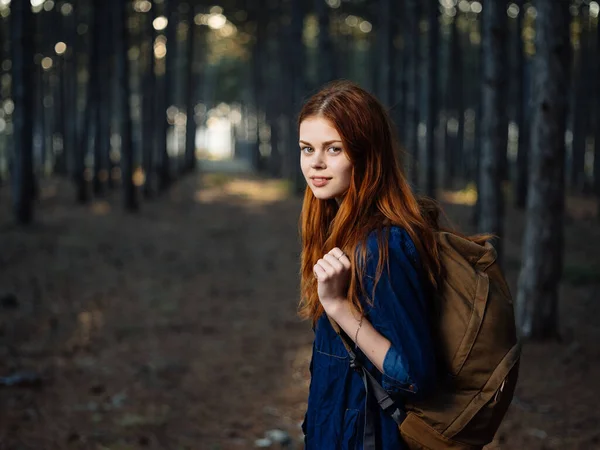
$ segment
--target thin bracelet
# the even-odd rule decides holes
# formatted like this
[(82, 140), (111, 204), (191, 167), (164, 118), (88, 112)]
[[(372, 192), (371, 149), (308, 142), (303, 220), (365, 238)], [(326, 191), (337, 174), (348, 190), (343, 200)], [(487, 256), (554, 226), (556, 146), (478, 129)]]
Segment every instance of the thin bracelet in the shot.
[(358, 340), (357, 342), (359, 332), (362, 326), (363, 321), (364, 317), (365, 316), (361, 315), (359, 323), (357, 330), (355, 334), (355, 338), (354, 340), (355, 344), (355, 348), (358, 348)]

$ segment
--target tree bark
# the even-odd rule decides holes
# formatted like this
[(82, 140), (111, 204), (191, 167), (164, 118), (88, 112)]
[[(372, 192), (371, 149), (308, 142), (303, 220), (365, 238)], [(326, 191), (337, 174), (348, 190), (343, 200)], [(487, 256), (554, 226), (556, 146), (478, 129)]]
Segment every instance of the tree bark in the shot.
[[(502, 188), (503, 172), (503, 161), (506, 157), (507, 141), (507, 117), (505, 98), (507, 90), (506, 63), (506, 43), (507, 25), (506, 2), (502, 0), (489, 0), (483, 10), (482, 36), (483, 54), (482, 130), (481, 153), (479, 185), (480, 207), (479, 228), (480, 232), (491, 232), (502, 239), (503, 233), (503, 226), (504, 204)], [(496, 239), (495, 245), (499, 255), (502, 256), (502, 245), (500, 240)]]
[(99, 112), (99, 127), (101, 131), (99, 138), (100, 153), (104, 170), (104, 180), (101, 180), (111, 188), (115, 188), (118, 182), (113, 176), (113, 170), (119, 163), (111, 158), (111, 146), (112, 118), (115, 107), (115, 84), (114, 75), (116, 66), (115, 57), (111, 50), (116, 46), (115, 40), (120, 39), (119, 23), (115, 26), (111, 18), (111, 9), (107, 5), (103, 5), (103, 23), (100, 40), (100, 60), (102, 61), (100, 71), (100, 88), (101, 92), (99, 101), (97, 105)]
[(526, 72), (526, 65), (522, 35), (523, 27), (523, 18), (525, 14), (524, 6), (525, 0), (518, 0), (519, 14), (517, 18), (517, 40), (516, 51), (517, 77), (515, 97), (516, 105), (516, 120), (518, 128), (518, 148), (516, 170), (515, 194), (514, 198), (515, 206), (519, 209), (524, 209), (526, 203), (528, 178), (529, 132), (529, 125), (526, 120), (526, 116), (525, 112), (529, 104), (529, 89), (525, 90), (525, 85), (529, 79)]
[(67, 52), (65, 53), (64, 72), (64, 76), (65, 94), (64, 98), (65, 114), (65, 134), (63, 138), (63, 146), (66, 153), (68, 174), (72, 177), (74, 172), (75, 156), (78, 151), (77, 144), (78, 128), (77, 124), (79, 119), (78, 110), (78, 83), (77, 76), (78, 66), (77, 53), (79, 41), (77, 31), (76, 13), (72, 13), (65, 18)]
[[(87, 59), (87, 69), (89, 74), (89, 78), (85, 87), (86, 92), (85, 107), (80, 132), (78, 136), (78, 147), (75, 154), (74, 180), (76, 187), (76, 196), (78, 203), (84, 203), (88, 202), (90, 198), (88, 169), (86, 165), (86, 158), (89, 152), (90, 141), (93, 137), (94, 127), (94, 105), (96, 101), (97, 83), (98, 74), (95, 65), (98, 58), (98, 47), (97, 39), (93, 39), (96, 32), (93, 21), (89, 31), (90, 35), (89, 56)], [(98, 14), (97, 0), (93, 0), (90, 4), (92, 14)], [(77, 19), (83, 19), (81, 9), (77, 7), (76, 11)], [(83, 46), (83, 39), (77, 42)]]
[(34, 52), (32, 27), (33, 23), (33, 14), (29, 2), (16, 1), (11, 4), (11, 21), (10, 25), (12, 58), (12, 96), (14, 104), (13, 119), (14, 130), (13, 135), (14, 155), (12, 183), (13, 193), (13, 207), (16, 219), (21, 224), (27, 224), (33, 221), (34, 178), (33, 161), (33, 136), (31, 130), (34, 118), (34, 101), (33, 97), (34, 85), (33, 75), (35, 71), (33, 58)]
[(63, 176), (68, 176), (68, 148), (66, 144), (67, 140), (67, 127), (66, 123), (69, 114), (68, 107), (67, 78), (68, 76), (66, 59), (62, 56), (57, 56), (56, 65), (58, 76), (57, 85), (57, 96), (56, 100), (58, 104), (55, 108), (56, 116), (55, 130), (61, 137), (61, 150), (56, 159), (55, 164), (55, 170)]
[(301, 172), (297, 158), (297, 148), (294, 142), (297, 142), (297, 126), (295, 118), (300, 109), (303, 97), (305, 93), (305, 51), (302, 37), (305, 12), (303, 0), (291, 0), (291, 20), (289, 36), (290, 53), (288, 57), (287, 67), (289, 67), (290, 87), (290, 108), (288, 117), (290, 145), (288, 152), (294, 152), (290, 155), (292, 158), (292, 180), (295, 192), (299, 194), (304, 191), (305, 186), (305, 182)]
[(581, 32), (579, 36), (579, 47), (575, 55), (575, 76), (572, 90), (575, 94), (575, 98), (573, 110), (573, 122), (572, 126), (573, 136), (571, 148), (571, 158), (569, 183), (574, 192), (579, 193), (584, 192), (585, 176), (585, 161), (586, 137), (588, 129), (589, 117), (589, 109), (590, 105), (589, 98), (590, 87), (587, 82), (587, 74), (590, 69), (590, 65), (591, 55), (589, 49), (590, 37), (589, 9), (588, 5), (582, 4), (580, 7), (580, 18)]
[(108, 157), (110, 145), (109, 136), (109, 115), (106, 107), (110, 100), (110, 87), (109, 83), (110, 69), (108, 61), (109, 55), (109, 50), (106, 40), (107, 36), (103, 32), (109, 21), (109, 7), (100, 1), (96, 3), (93, 18), (93, 33), (92, 38), (97, 49), (96, 56), (91, 63), (94, 72), (98, 73), (93, 86), (94, 92), (93, 101), (90, 106), (94, 109), (95, 131), (93, 141), (94, 167), (93, 190), (96, 196), (105, 196), (109, 175), (109, 168)]
[[(47, 81), (47, 74), (40, 63), (36, 68), (34, 83), (35, 100), (34, 107), (32, 127), (35, 131), (33, 135), (37, 135), (34, 140), (33, 149), (34, 185), (34, 199), (38, 197), (37, 186), (37, 179), (43, 176), (43, 169), (49, 152), (48, 149), (47, 117), (44, 99), (46, 95)], [(40, 21), (37, 21), (37, 26), (39, 26)], [(34, 42), (34, 47), (38, 46)]]
[(407, 88), (408, 74), (407, 70), (408, 64), (408, 54), (407, 50), (408, 46), (407, 37), (407, 33), (404, 31), (407, 23), (406, 12), (406, 1), (402, 0), (397, 7), (399, 16), (398, 23), (399, 28), (402, 30), (401, 47), (398, 57), (399, 66), (398, 81), (398, 95), (399, 101), (393, 113), (393, 117), (396, 123), (398, 137), (401, 143), (406, 147), (406, 130), (405, 123), (407, 111)]
[(102, 52), (101, 51), (101, 31), (102, 23), (101, 18), (105, 11), (106, 7), (101, 0), (91, 0), (93, 20), (90, 29), (91, 50), (88, 60), (88, 65), (89, 77), (87, 82), (86, 119), (85, 132), (83, 138), (84, 145), (82, 149), (85, 153), (81, 156), (84, 160), (89, 151), (87, 146), (91, 146), (91, 152), (93, 156), (93, 177), (90, 177), (92, 182), (93, 192), (97, 195), (101, 193), (99, 188), (100, 180), (103, 175), (100, 173), (103, 166), (103, 159), (100, 150), (101, 146), (100, 142), (101, 138), (102, 129), (100, 121), (100, 103), (103, 101), (102, 96), (102, 84), (105, 82), (100, 78)]
[(563, 229), (565, 172), (564, 165), (565, 149), (564, 136), (566, 125), (571, 58), (569, 27), (569, 2), (538, 2), (536, 54), (534, 58), (534, 94), (531, 151), (531, 173), (527, 203), (527, 214), (523, 246), (523, 262), (519, 277), (517, 300), (517, 317), (521, 334), (526, 338), (543, 339), (555, 337), (558, 333), (557, 313), (558, 299), (558, 289), (563, 263)]
[(155, 124), (158, 109), (155, 92), (157, 83), (155, 69), (156, 71), (154, 49), (157, 33), (153, 25), (153, 21), (157, 17), (155, 1), (151, 0), (151, 7), (145, 18), (145, 37), (151, 41), (148, 44), (146, 53), (147, 57), (144, 76), (143, 75), (142, 90), (144, 94), (142, 97), (142, 124), (143, 130), (141, 142), (142, 152), (142, 162), (145, 175), (145, 179), (143, 189), (144, 196), (151, 199), (156, 193), (156, 162), (157, 142)]
[[(474, 165), (473, 178), (476, 186), (477, 196), (473, 211), (471, 222), (476, 228), (479, 224), (481, 215), (481, 196), (479, 195), (480, 189), (481, 161), (482, 124), (482, 98), (483, 70), (482, 66), (483, 54), (483, 45), (479, 45), (473, 53), (475, 62), (473, 65), (473, 79), (476, 80), (474, 89), (475, 93), (475, 103), (474, 107), (475, 111), (475, 131), (473, 147), (473, 153)], [(480, 31), (483, 29), (482, 23), (483, 17), (479, 22)]]
[(438, 63), (439, 31), (439, 2), (435, 0), (428, 1), (428, 19), (429, 25), (428, 36), (427, 83), (427, 92), (426, 137), (425, 153), (421, 164), (424, 194), (434, 199), (436, 195), (436, 138), (435, 131), (438, 120)]
[[(53, 129), (55, 134), (59, 136), (61, 141), (60, 152), (56, 153), (54, 164), (55, 171), (63, 176), (67, 176), (68, 172), (68, 156), (66, 142), (66, 123), (68, 116), (67, 81), (67, 56), (65, 52), (61, 55), (57, 55), (54, 59), (55, 63), (54, 90), (54, 109), (52, 113), (54, 117), (54, 124)], [(54, 8), (53, 10), (48, 12), (48, 19), (51, 23), (50, 30), (57, 42), (68, 42), (66, 32), (68, 28), (64, 17), (58, 8)]]
[(456, 135), (452, 136), (448, 130), (448, 120), (455, 119), (459, 124), (464, 115), (462, 103), (463, 62), (460, 37), (459, 37), (457, 24), (460, 13), (456, 7), (456, 14), (452, 20), (449, 42), (449, 53), (447, 75), (446, 96), (447, 100), (444, 154), (443, 184), (447, 188), (452, 188), (454, 183), (455, 175), (455, 163), (456, 153), (459, 149), (457, 143), (461, 139), (460, 132), (460, 125)]
[(406, 0), (405, 5), (405, 40), (406, 62), (406, 106), (404, 139), (410, 160), (407, 166), (407, 172), (414, 185), (418, 185), (418, 176), (417, 172), (418, 156), (418, 142), (419, 98), (419, 70), (421, 66), (420, 37), (420, 30), (419, 26), (421, 14), (420, 0)]
[[(50, 77), (49, 72), (56, 69), (53, 67), (44, 69), (40, 61), (34, 82), (35, 96), (34, 112), (32, 126), (37, 135), (34, 139), (33, 150), (34, 186), (34, 200), (39, 198), (39, 185), (38, 180), (43, 177), (46, 165), (49, 160), (52, 164), (53, 155), (51, 149), (50, 129), (49, 125), (52, 121), (52, 117), (47, 110), (46, 105), (52, 94), (49, 81)], [(33, 43), (34, 51), (44, 47), (44, 43), (43, 36), (47, 30), (47, 23), (43, 14), (34, 14), (33, 24), (35, 31), (33, 34)]]
[(175, 0), (165, 0), (165, 11), (168, 22), (165, 34), (167, 41), (166, 43), (167, 51), (165, 58), (165, 73), (162, 79), (162, 85), (158, 121), (159, 124), (158, 143), (160, 158), (159, 184), (161, 191), (166, 190), (172, 182), (171, 160), (168, 151), (168, 135), (169, 125), (167, 119), (167, 109), (172, 105), (174, 88), (173, 81), (175, 78), (175, 57), (177, 44), (176, 41), (176, 24), (175, 13), (176, 9)]
[(119, 34), (115, 40), (116, 66), (116, 74), (118, 90), (119, 128), (121, 139), (121, 164), (124, 207), (131, 212), (138, 209), (137, 195), (133, 180), (133, 151), (132, 122), (130, 104), (131, 91), (130, 86), (128, 51), (129, 33), (127, 19), (127, 13), (130, 3), (119, 0), (113, 0), (113, 18), (116, 25), (116, 30)]
[[(271, 151), (268, 163), (268, 170), (271, 175), (278, 178), (282, 176), (282, 168), (283, 158), (281, 149), (286, 147), (281, 145), (281, 139), (285, 134), (282, 130), (282, 124), (281, 115), (284, 109), (281, 102), (283, 97), (283, 83), (273, 83), (276, 85), (267, 91), (266, 119), (270, 127), (270, 139)], [(285, 73), (284, 69), (282, 65), (282, 59), (278, 56), (286, 49), (286, 43), (277, 38), (283, 32), (283, 27), (280, 20), (275, 20), (270, 29), (269, 42), (274, 41), (275, 45), (269, 46), (267, 50), (268, 59), (271, 63), (271, 80), (281, 80)], [(269, 15), (272, 17), (281, 17), (282, 13), (282, 5), (278, 2), (269, 4)]]
[(378, 39), (378, 50), (380, 53), (380, 64), (378, 64), (379, 73), (378, 84), (378, 91), (380, 100), (388, 109), (394, 106), (395, 102), (395, 49), (393, 44), (396, 31), (395, 1), (391, 0), (381, 0), (379, 18), (381, 25), (377, 33)]
[(255, 0), (254, 13), (254, 19), (256, 23), (255, 43), (253, 50), (253, 71), (252, 75), (253, 87), (253, 100), (254, 112), (256, 116), (256, 134), (254, 138), (255, 143), (252, 147), (251, 160), (253, 168), (258, 172), (262, 171), (264, 167), (264, 162), (260, 150), (260, 130), (262, 125), (262, 120), (265, 108), (264, 73), (266, 62), (265, 54), (267, 45), (266, 36), (266, 29), (268, 25), (268, 11), (265, 0)]
[(321, 86), (334, 79), (336, 71), (336, 62), (334, 57), (333, 44), (331, 36), (330, 21), (330, 9), (325, 0), (315, 0), (315, 7), (319, 26), (318, 45), (318, 81)]
[(186, 61), (187, 65), (186, 76), (187, 76), (186, 85), (187, 92), (186, 97), (186, 118), (185, 150), (184, 167), (186, 172), (194, 170), (196, 162), (195, 149), (195, 142), (197, 126), (195, 120), (195, 108), (197, 101), (197, 76), (195, 54), (197, 35), (197, 27), (194, 22), (195, 10), (193, 5), (189, 5), (188, 18), (188, 32), (186, 44)]
[[(597, 216), (600, 220), (600, 127), (595, 125), (595, 131), (594, 166), (593, 170), (594, 180), (594, 191), (597, 198)], [(600, 120), (600, 87), (598, 87), (598, 83), (596, 83), (596, 94), (595, 98), (596, 102), (596, 125)], [(596, 52), (600, 52), (600, 26), (596, 32), (597, 43), (596, 46)], [(600, 79), (600, 60), (597, 59), (596, 72), (596, 80)]]
[(290, 33), (288, 3), (279, 3), (279, 12), (278, 16), (281, 24), (282, 34), (284, 37), (278, 44), (278, 59), (281, 83), (275, 87), (278, 89), (278, 121), (281, 136), (280, 140), (282, 149), (285, 149), (281, 153), (281, 173), (283, 177), (291, 182), (293, 181), (295, 167), (298, 163), (291, 151), (293, 143), (293, 138), (292, 133), (296, 133), (296, 127), (288, 117), (292, 114), (292, 83), (290, 77), (290, 72), (291, 68), (288, 60), (292, 49)]

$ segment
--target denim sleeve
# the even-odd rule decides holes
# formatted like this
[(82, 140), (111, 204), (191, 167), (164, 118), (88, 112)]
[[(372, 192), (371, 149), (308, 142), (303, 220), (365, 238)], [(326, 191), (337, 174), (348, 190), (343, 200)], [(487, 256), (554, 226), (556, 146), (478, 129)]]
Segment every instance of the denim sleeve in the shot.
[(430, 388), (435, 378), (435, 358), (429, 323), (423, 282), (419, 273), (418, 256), (410, 237), (404, 230), (393, 227), (388, 237), (389, 259), (389, 269), (385, 266), (373, 293), (373, 286), (378, 262), (379, 244), (375, 233), (371, 234), (367, 241), (367, 256), (364, 286), (372, 304), (366, 304), (366, 315), (376, 330), (392, 343), (384, 359), (382, 381), (383, 387), (392, 394), (416, 395), (420, 396)]

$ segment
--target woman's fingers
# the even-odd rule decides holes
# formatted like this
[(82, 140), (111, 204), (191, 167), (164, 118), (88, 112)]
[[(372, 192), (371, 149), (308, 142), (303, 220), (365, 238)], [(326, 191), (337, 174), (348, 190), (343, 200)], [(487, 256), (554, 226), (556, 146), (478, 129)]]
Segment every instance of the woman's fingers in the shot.
[(339, 259), (345, 255), (343, 251), (337, 247), (336, 247), (331, 250), (327, 253), (338, 259)]
[(336, 247), (335, 246), (327, 255), (331, 255), (337, 259), (345, 268), (349, 269), (351, 265), (350, 259), (349, 258), (340, 248)]
[(313, 269), (315, 276), (318, 280), (323, 280), (341, 273), (345, 270), (350, 269), (351, 265), (350, 259), (348, 257), (342, 250), (337, 247), (335, 247), (328, 253), (318, 260)]
[(318, 260), (315, 266), (321, 268), (325, 275), (331, 276), (335, 274), (337, 270), (333, 267), (331, 263), (324, 258)]
[(317, 264), (313, 267), (313, 274), (314, 272), (315, 279), (320, 280), (325, 276), (327, 275), (327, 274), (324, 269)]
[(331, 254), (328, 254), (324, 255), (323, 260), (327, 261), (332, 267), (338, 271), (343, 270), (345, 266), (343, 264), (340, 260)]

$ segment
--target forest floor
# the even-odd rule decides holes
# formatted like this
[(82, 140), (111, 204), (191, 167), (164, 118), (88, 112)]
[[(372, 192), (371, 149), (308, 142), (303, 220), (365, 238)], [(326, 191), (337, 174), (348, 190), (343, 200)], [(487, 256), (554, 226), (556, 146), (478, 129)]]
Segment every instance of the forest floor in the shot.
[[(159, 199), (144, 202), (139, 214), (124, 213), (118, 192), (85, 206), (75, 206), (73, 189), (65, 180), (45, 179), (36, 209), (36, 224), (22, 229), (13, 223), (6, 186), (0, 192), (0, 450), (103, 449), (252, 449), (269, 429), (285, 430), (293, 439), (292, 449), (300, 449), (300, 424), (305, 411), (312, 332), (309, 324), (297, 318), (299, 244), (296, 231), (301, 200), (287, 197), (283, 183), (244, 175), (209, 174), (185, 178)], [(525, 346), (515, 399), (491, 449), (600, 449), (600, 253), (600, 228), (587, 201), (571, 199), (566, 230), (565, 272), (560, 292), (560, 341)], [(513, 293), (516, 289), (524, 215), (508, 207), (506, 223), (506, 271)], [(444, 203), (449, 216), (461, 227), (467, 228), (470, 206)]]

